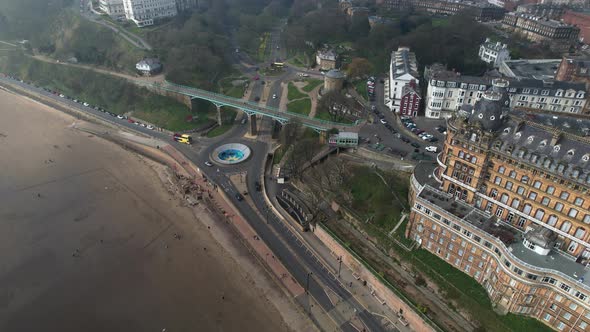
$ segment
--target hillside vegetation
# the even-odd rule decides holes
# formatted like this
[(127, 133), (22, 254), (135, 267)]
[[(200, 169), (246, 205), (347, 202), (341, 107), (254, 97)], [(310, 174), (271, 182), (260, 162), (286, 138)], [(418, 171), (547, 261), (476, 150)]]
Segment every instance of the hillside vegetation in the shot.
[[(40, 86), (60, 91), (70, 96), (104, 108), (113, 113), (122, 114), (132, 112), (132, 116), (137, 116), (158, 126), (172, 130), (181, 130), (192, 129), (200, 126), (205, 122), (209, 121), (207, 112), (197, 112), (193, 115), (187, 107), (171, 98), (161, 96), (134, 85), (124, 79), (118, 78), (79, 68), (47, 63), (21, 55), (0, 57), (0, 72), (13, 74), (27, 81), (31, 81)], [(186, 122), (185, 118), (190, 115), (194, 116), (193, 122)]]

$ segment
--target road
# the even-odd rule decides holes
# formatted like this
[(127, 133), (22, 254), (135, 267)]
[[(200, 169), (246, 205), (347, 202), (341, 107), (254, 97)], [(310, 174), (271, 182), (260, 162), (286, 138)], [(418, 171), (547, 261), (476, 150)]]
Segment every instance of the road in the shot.
[[(351, 306), (368, 331), (387, 331), (380, 323), (380, 317), (374, 315), (365, 309), (348, 290), (328, 268), (310, 254), (311, 250), (303, 243), (297, 237), (274, 213), (270, 212), (261, 193), (255, 190), (255, 182), (262, 178), (265, 158), (269, 147), (265, 142), (246, 140), (241, 138), (246, 130), (246, 126), (237, 126), (224, 137), (212, 139), (198, 138), (195, 145), (190, 146), (175, 144), (176, 148), (200, 168), (208, 178), (226, 191), (232, 202), (298, 282), (305, 287), (307, 283), (307, 275), (311, 272), (309, 280), (309, 293), (330, 316), (343, 331), (358, 331), (350, 322), (345, 313), (341, 313), (339, 307), (334, 306), (324, 289), (328, 289), (345, 301)], [(0, 77), (0, 81), (18, 86), (33, 93), (48, 97), (57, 103), (61, 103), (118, 125), (164, 141), (170, 141), (170, 137), (164, 133), (137, 126), (80, 104), (19, 81), (4, 77)], [(222, 142), (243, 142), (252, 149), (253, 153), (250, 159), (237, 167), (227, 166), (206, 167), (203, 162), (208, 161), (212, 149)], [(238, 201), (234, 196), (237, 190), (230, 181), (228, 175), (246, 170), (249, 192), (257, 210), (268, 214), (268, 222), (249, 205), (242, 201)], [(305, 307), (309, 300), (304, 295), (296, 299)]]
[[(376, 80), (375, 95), (375, 100), (368, 103), (372, 106), (375, 106), (380, 113), (383, 114), (384, 118), (396, 133), (393, 132), (380, 122), (378, 117), (374, 116), (374, 122), (364, 125), (359, 132), (360, 137), (370, 139), (370, 144), (379, 143), (384, 145), (389, 153), (399, 156), (405, 156), (410, 155), (417, 149), (409, 143), (415, 143), (420, 146), (419, 151), (424, 153), (424, 147), (429, 146), (436, 146), (441, 150), (444, 139), (444, 135), (433, 129), (437, 126), (446, 124), (444, 120), (437, 120), (423, 119), (423, 117), (415, 118), (414, 120), (418, 127), (433, 135), (440, 140), (434, 143), (428, 142), (409, 132), (398, 123), (397, 115), (391, 112), (389, 108), (383, 103), (384, 97), (384, 85), (380, 80)], [(405, 137), (411, 142), (405, 143), (400, 137)]]
[(92, 0), (80, 0), (80, 12), (83, 17), (90, 21), (103, 26), (111, 30), (126, 40), (130, 43), (137, 48), (147, 50), (152, 50), (151, 45), (141, 37), (134, 34), (115, 24), (105, 20), (99, 15), (94, 12), (92, 6)]

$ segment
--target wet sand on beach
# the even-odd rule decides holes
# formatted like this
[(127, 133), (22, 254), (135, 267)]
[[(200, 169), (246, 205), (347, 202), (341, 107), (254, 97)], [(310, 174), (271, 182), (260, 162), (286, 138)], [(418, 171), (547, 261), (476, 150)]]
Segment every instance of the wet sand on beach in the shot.
[(58, 331), (62, 332), (143, 331), (288, 331), (280, 314), (257, 289), (247, 282), (244, 273), (228, 253), (213, 239), (202, 224), (167, 191), (151, 162), (112, 143), (72, 128), (75, 118), (0, 89), (0, 331)]

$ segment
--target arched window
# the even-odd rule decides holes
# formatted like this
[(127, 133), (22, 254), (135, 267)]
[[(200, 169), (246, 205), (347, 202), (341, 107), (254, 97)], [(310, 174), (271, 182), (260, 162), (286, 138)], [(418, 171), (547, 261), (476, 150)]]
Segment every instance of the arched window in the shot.
[(550, 215), (548, 219), (547, 224), (551, 226), (555, 226), (558, 220), (558, 218), (554, 215)]
[(523, 209), (523, 213), (528, 214), (526, 215), (530, 215), (530, 214), (532, 210), (532, 206), (529, 204), (525, 204), (524, 208)]
[(569, 221), (565, 221), (561, 226), (560, 230), (567, 233), (571, 228), (571, 223)]
[(518, 198), (514, 198), (512, 202), (511, 207), (517, 209), (519, 207), (520, 201)]
[(535, 214), (535, 218), (542, 221), (542, 220), (544, 216), (544, 212), (545, 214), (544, 210), (540, 209), (538, 209)]
[(584, 238), (586, 232), (584, 228), (582, 227), (578, 227), (576, 230), (575, 235), (574, 235), (576, 238), (583, 239), (583, 236)]
[(578, 243), (574, 241), (572, 241), (568, 247), (568, 252), (573, 253), (577, 249)]
[(504, 204), (506, 204), (508, 202), (509, 196), (507, 194), (503, 193), (501, 196), (501, 200), (500, 201)]

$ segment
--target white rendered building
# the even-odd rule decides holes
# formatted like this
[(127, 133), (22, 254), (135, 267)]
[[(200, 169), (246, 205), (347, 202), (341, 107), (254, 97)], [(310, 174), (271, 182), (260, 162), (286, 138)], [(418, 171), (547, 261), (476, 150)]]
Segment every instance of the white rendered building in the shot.
[[(473, 105), (480, 100), (484, 92), (492, 88), (493, 77), (464, 76), (448, 70), (439, 63), (426, 68), (424, 76), (428, 83), (427, 93), (424, 98), (425, 106), (425, 117), (430, 118), (449, 118), (464, 105)], [(528, 79), (506, 78), (509, 84), (507, 91), (510, 98), (509, 107), (519, 107), (543, 111), (560, 112), (580, 114), (586, 105), (586, 88), (584, 83), (565, 82)]]
[(504, 61), (510, 59), (509, 51), (507, 45), (499, 42), (494, 43), (488, 38), (486, 38), (485, 42), (480, 45), (479, 54), (480, 59), (485, 62), (491, 64), (496, 68), (499, 68)]
[(99, 3), (99, 9), (105, 13), (112, 17), (124, 17), (125, 15), (123, 0), (100, 0)]
[(155, 19), (177, 16), (177, 8), (175, 0), (123, 0), (125, 14), (126, 18), (135, 22), (137, 26), (141, 27), (146, 26), (153, 25)]
[(402, 90), (405, 85), (410, 83), (413, 80), (417, 86), (419, 83), (419, 76), (415, 54), (406, 47), (399, 47), (397, 51), (392, 52), (390, 66), (389, 89), (389, 98), (391, 102), (389, 106), (392, 112), (397, 112), (399, 114), (402, 96)]

